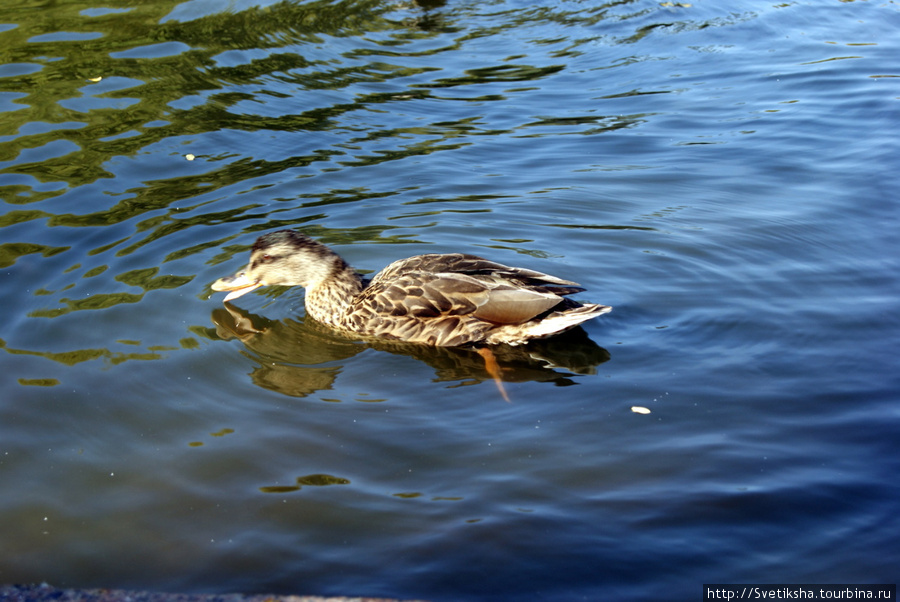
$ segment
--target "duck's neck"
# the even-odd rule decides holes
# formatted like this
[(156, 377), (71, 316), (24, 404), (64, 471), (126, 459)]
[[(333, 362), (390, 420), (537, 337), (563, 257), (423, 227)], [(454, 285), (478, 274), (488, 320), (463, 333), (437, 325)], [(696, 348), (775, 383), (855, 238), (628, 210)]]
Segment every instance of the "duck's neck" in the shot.
[(341, 328), (341, 319), (347, 312), (352, 301), (363, 289), (363, 279), (342, 259), (334, 263), (334, 271), (327, 277), (315, 284), (307, 285), (305, 302), (307, 313), (318, 321), (335, 328)]

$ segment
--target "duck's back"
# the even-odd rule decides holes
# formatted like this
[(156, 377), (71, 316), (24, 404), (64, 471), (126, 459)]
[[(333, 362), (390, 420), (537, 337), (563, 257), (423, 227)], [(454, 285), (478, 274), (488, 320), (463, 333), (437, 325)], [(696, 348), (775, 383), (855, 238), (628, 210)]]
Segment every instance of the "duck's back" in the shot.
[[(511, 267), (468, 254), (426, 254), (394, 262), (374, 277), (365, 289), (353, 300), (345, 316), (345, 326), (348, 330), (372, 336), (443, 346), (456, 346), (470, 343), (487, 342), (501, 330), (518, 327), (514, 336), (496, 342), (521, 343), (532, 337), (528, 335), (526, 325), (557, 306), (562, 310), (581, 306), (577, 303), (566, 300), (562, 296), (583, 290), (571, 282), (528, 269)], [(576, 323), (559, 328), (563, 331)], [(579, 322), (593, 316), (585, 316)]]

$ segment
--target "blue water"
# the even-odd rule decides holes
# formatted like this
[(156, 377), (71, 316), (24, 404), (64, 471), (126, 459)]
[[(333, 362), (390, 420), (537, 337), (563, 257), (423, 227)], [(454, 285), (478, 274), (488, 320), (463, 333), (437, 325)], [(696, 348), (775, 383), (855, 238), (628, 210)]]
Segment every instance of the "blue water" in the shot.
[[(0, 383), (0, 582), (173, 591), (376, 596), (446, 600), (694, 600), (705, 583), (896, 583), (900, 564), (900, 345), (900, 223), (898, 173), (900, 109), (900, 10), (891, 2), (523, 2), (330, 2), (176, 1), (39, 3), (12, 0), (0, 16)], [(293, 226), (330, 245), (369, 274), (400, 258), (424, 252), (463, 251), (573, 279), (588, 289), (577, 297), (615, 307), (568, 336), (498, 353), (511, 402), (506, 403), (471, 351), (416, 349), (344, 340), (304, 318), (302, 289), (266, 288), (237, 300), (230, 314), (208, 285), (242, 266), (257, 235)]]

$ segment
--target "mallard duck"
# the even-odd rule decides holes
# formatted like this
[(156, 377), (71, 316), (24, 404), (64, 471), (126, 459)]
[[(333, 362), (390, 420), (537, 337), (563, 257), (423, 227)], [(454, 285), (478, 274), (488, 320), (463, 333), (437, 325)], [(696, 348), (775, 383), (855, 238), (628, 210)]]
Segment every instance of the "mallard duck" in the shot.
[(306, 288), (305, 304), (308, 316), (337, 330), (362, 336), (441, 346), (520, 344), (566, 331), (585, 321), (611, 311), (609, 306), (576, 302), (563, 296), (583, 291), (576, 283), (524, 268), (510, 267), (468, 254), (425, 254), (393, 262), (369, 281), (365, 280), (336, 253), (324, 245), (294, 230), (282, 230), (261, 236), (253, 245), (249, 264), (237, 274), (219, 279), (211, 286), (214, 291), (230, 291), (224, 301), (230, 301), (257, 288), (270, 285), (301, 286)]

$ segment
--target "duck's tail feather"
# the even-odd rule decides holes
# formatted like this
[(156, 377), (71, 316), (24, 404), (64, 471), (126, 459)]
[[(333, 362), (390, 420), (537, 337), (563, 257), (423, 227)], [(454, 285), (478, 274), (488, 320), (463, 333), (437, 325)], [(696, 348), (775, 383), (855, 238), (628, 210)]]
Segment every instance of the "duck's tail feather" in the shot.
[(504, 343), (515, 345), (525, 342), (530, 339), (539, 339), (559, 334), (577, 326), (586, 321), (611, 311), (613, 307), (599, 304), (581, 304), (558, 311), (553, 311), (534, 320), (521, 324), (503, 326), (494, 330), (487, 335), (486, 342), (490, 344)]

